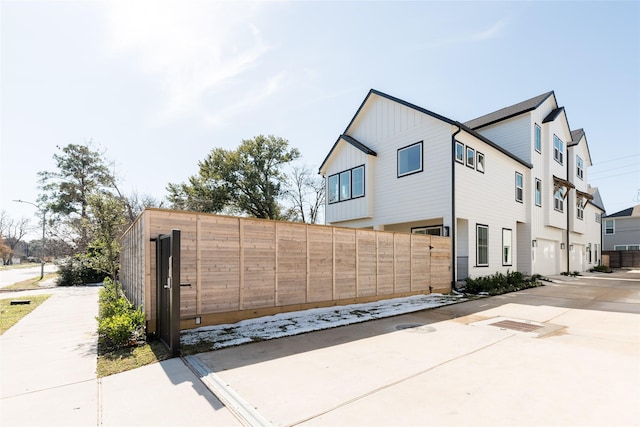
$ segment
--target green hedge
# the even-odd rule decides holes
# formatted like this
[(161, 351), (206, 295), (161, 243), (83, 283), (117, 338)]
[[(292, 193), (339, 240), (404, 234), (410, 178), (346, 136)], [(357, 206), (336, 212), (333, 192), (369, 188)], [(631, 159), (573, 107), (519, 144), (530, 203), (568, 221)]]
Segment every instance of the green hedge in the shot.
[(86, 284), (103, 282), (107, 274), (98, 271), (88, 266), (88, 262), (84, 256), (76, 255), (63, 260), (58, 266), (58, 273), (57, 286), (76, 286)]
[(466, 279), (465, 293), (474, 294), (484, 293), (490, 295), (495, 295), (517, 291), (524, 289), (541, 286), (542, 285), (538, 280), (542, 277), (539, 275), (534, 275), (530, 277), (526, 277), (523, 273), (517, 271), (509, 272), (508, 270), (506, 275), (499, 272), (492, 275), (480, 277), (474, 279), (470, 278)]
[(104, 288), (101, 289), (99, 297), (99, 316), (97, 317), (98, 325), (99, 343), (102, 349), (109, 351), (137, 344), (145, 338), (144, 327), (145, 318), (144, 314), (140, 308), (135, 308), (127, 299), (118, 283), (109, 278), (104, 278)]

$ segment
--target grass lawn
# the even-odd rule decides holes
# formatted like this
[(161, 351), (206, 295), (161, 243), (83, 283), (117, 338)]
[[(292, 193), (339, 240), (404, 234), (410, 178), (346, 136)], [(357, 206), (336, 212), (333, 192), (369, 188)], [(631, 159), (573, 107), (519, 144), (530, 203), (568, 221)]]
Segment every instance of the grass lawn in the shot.
[(46, 273), (41, 282), (39, 276), (22, 281), (6, 287), (2, 288), (2, 291), (10, 291), (29, 290), (33, 290), (42, 289), (40, 283), (47, 280), (56, 278), (58, 275), (58, 273)]
[(165, 360), (170, 358), (170, 353), (160, 341), (156, 340), (140, 346), (134, 347), (130, 347), (106, 353), (103, 353), (99, 347), (98, 354), (97, 371), (98, 377), (102, 377), (122, 372), (160, 361)]
[[(4, 299), (0, 299), (0, 335), (4, 333), (21, 319), (35, 309), (39, 305), (50, 297), (50, 293), (45, 295), (42, 295)], [(17, 305), (10, 305), (11, 300), (30, 300), (31, 304)]]

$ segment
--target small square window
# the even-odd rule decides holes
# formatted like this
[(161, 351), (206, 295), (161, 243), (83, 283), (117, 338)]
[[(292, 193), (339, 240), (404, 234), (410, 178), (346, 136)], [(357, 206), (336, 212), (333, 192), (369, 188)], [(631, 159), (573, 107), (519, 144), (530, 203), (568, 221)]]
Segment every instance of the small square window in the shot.
[(477, 152), (477, 161), (476, 168), (478, 172), (484, 173), (485, 171), (485, 157), (483, 153)]
[(398, 150), (397, 159), (398, 164), (397, 167), (397, 174), (399, 177), (423, 171), (423, 151), (422, 142), (420, 142)]
[(455, 160), (460, 163), (464, 164), (464, 144), (458, 141), (456, 141), (456, 147)]
[(466, 152), (466, 165), (471, 168), (475, 168), (475, 151), (472, 147), (467, 147)]

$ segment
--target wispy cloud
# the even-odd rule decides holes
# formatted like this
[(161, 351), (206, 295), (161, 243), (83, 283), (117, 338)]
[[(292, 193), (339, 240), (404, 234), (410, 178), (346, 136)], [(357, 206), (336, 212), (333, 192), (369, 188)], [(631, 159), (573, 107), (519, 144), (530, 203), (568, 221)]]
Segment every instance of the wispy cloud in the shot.
[[(218, 99), (216, 103), (207, 102), (213, 97), (219, 97), (220, 91), (225, 91), (233, 81), (254, 68), (270, 49), (254, 22), (261, 9), (260, 3), (232, 2), (116, 1), (108, 3), (109, 28), (108, 47), (112, 53), (130, 59), (141, 72), (158, 83), (166, 98), (161, 108), (161, 117), (167, 119), (195, 115), (212, 124), (219, 123), (209, 118), (220, 114), (211, 108), (220, 108), (225, 103)], [(233, 97), (233, 103), (236, 107), (224, 107), (227, 114), (255, 103), (255, 88), (251, 85), (239, 85)], [(263, 98), (274, 92), (273, 83), (267, 76), (263, 81), (254, 81), (257, 85), (266, 87)]]
[(494, 39), (502, 36), (507, 22), (506, 20), (500, 20), (487, 29), (475, 32), (469, 32), (465, 33), (460, 29), (460, 33), (453, 37), (447, 38), (435, 39), (419, 45), (415, 47), (415, 50), (420, 50), (434, 48), (446, 47), (470, 43)]

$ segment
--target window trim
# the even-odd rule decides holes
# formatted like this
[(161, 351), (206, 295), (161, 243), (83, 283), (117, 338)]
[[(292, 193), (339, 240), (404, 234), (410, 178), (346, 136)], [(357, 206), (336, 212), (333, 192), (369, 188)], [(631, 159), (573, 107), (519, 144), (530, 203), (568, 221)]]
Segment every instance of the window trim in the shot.
[[(555, 161), (562, 165), (564, 164), (564, 143), (555, 133), (553, 142), (554, 146), (554, 151), (553, 156)], [(556, 141), (560, 142), (559, 143), (559, 147), (556, 147)]]
[(423, 234), (432, 235), (434, 234), (426, 233), (418, 233), (418, 231), (423, 230), (438, 230), (440, 234), (437, 234), (437, 236), (444, 236), (444, 226), (442, 225), (436, 225), (432, 226), (426, 226), (412, 227), (411, 229), (411, 233), (414, 234)]
[[(365, 165), (363, 164), (358, 166), (351, 169), (351, 199), (355, 199), (360, 198), (365, 196), (366, 181), (365, 178)], [(354, 190), (355, 186), (354, 185), (353, 172), (358, 169), (362, 169), (362, 194), (358, 195), (354, 195)]]
[[(615, 220), (613, 219), (605, 219), (604, 224), (604, 234), (607, 235), (615, 235)], [(607, 222), (608, 222), (610, 221), (612, 225), (610, 234), (608, 231)]]
[[(455, 161), (459, 163), (464, 164), (465, 162), (465, 145), (459, 141), (455, 141), (455, 150), (456, 148), (455, 155)], [(458, 148), (461, 147), (460, 157), (458, 157)]]
[[(516, 202), (523, 203), (524, 201), (524, 179), (522, 174), (518, 172), (515, 172), (515, 198)], [(518, 186), (518, 177), (520, 178), (521, 184), (522, 185)], [(520, 198), (518, 198), (518, 192), (520, 192)]]
[[(418, 142), (414, 143), (404, 147), (397, 149), (397, 178), (399, 178), (423, 172), (424, 168), (424, 157), (423, 140)], [(414, 147), (419, 145), (420, 149), (420, 165), (419, 169), (410, 171), (400, 174), (400, 152)]]
[[(476, 223), (476, 267), (489, 267), (489, 226), (485, 224), (480, 224)], [(480, 249), (481, 247), (479, 241), (479, 230), (482, 228), (486, 230), (486, 264), (480, 264)]]
[[(560, 212), (564, 213), (564, 195), (561, 188), (558, 188), (554, 193), (554, 210)], [(559, 199), (557, 196), (559, 193)]]
[[(466, 149), (466, 157), (465, 162), (466, 166), (472, 169), (475, 169), (475, 149), (471, 147), (467, 146)], [(469, 156), (470, 153), (472, 153), (472, 156)], [(471, 164), (469, 161), (471, 158)]]
[[(484, 154), (478, 151), (476, 151), (476, 170), (481, 173), (484, 174), (485, 172), (485, 158)], [(481, 164), (480, 159), (482, 159), (482, 170), (480, 170), (479, 165)]]
[(536, 123), (535, 122), (534, 135), (534, 148), (536, 152), (541, 153), (542, 153), (542, 142), (541, 127)]
[(543, 188), (541, 179), (535, 178), (535, 205), (539, 207), (543, 206), (542, 205), (542, 190)]
[[(355, 167), (348, 169), (342, 171), (331, 175), (327, 177), (327, 188), (330, 189), (330, 182), (332, 178), (337, 177), (338, 186), (337, 191), (337, 200), (331, 201), (330, 197), (330, 191), (328, 191), (327, 198), (328, 204), (333, 204), (356, 199), (361, 198), (366, 196), (366, 171), (365, 166), (366, 165), (362, 164)], [(362, 168), (363, 174), (362, 191), (362, 195), (354, 196), (353, 171)], [(349, 172), (349, 185), (350, 197), (343, 199), (341, 193), (341, 175)]]
[[(508, 228), (502, 228), (502, 252), (501, 256), (502, 260), (502, 266), (512, 266), (513, 264), (513, 238), (512, 229)], [(510, 239), (508, 247), (509, 249), (509, 258), (508, 263), (505, 263), (504, 254), (505, 256), (505, 231), (509, 232)]]
[(584, 162), (582, 158), (578, 155), (576, 155), (576, 175), (580, 180), (584, 180)]
[(584, 208), (582, 204), (582, 203), (578, 202), (576, 208), (576, 218), (582, 221), (584, 220)]

